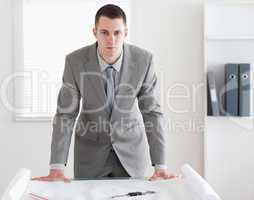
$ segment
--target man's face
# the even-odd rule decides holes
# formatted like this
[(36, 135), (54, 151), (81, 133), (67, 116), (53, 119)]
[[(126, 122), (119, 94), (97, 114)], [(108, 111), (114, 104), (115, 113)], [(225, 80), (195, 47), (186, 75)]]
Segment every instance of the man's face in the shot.
[(96, 38), (100, 52), (101, 54), (102, 52), (102, 56), (108, 57), (117, 56), (121, 51), (123, 43), (127, 35), (127, 28), (123, 21), (123, 19), (121, 18), (110, 19), (110, 18), (103, 16), (101, 16), (98, 21), (97, 25), (93, 30), (94, 35)]

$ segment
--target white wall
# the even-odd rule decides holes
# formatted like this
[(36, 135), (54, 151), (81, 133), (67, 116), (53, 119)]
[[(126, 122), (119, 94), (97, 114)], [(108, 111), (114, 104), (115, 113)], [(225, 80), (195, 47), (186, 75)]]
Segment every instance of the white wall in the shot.
[[(204, 100), (202, 88), (194, 94), (196, 86), (203, 82), (202, 29), (202, 0), (160, 1), (147, 1), (142, 0), (133, 2), (132, 24), (130, 28), (132, 31), (131, 42), (150, 50), (154, 53), (159, 73), (164, 74), (163, 79), (164, 110), (170, 121), (168, 160), (168, 165), (170, 169), (175, 170), (179, 168), (183, 163), (188, 162), (198, 171), (202, 173), (203, 169), (203, 130)], [(0, 154), (1, 160), (0, 171), (1, 175), (0, 184), (0, 196), (7, 184), (20, 167), (26, 167), (32, 170), (33, 176), (44, 175), (48, 174), (48, 168), (51, 132), (51, 123), (47, 122), (21, 122), (17, 123), (12, 120), (12, 115), (3, 105), (0, 100), (0, 131), (1, 135), (0, 146)], [(0, 83), (9, 75), (12, 73), (12, 28), (11, 7), (10, 0), (0, 0)], [(183, 91), (183, 87), (173, 90), (174, 94), (186, 95), (187, 89), (190, 93), (188, 98), (174, 99), (170, 99), (171, 105), (178, 110), (187, 109), (188, 111), (182, 114), (176, 113), (169, 109), (165, 102), (168, 101), (167, 93), (168, 89), (177, 83), (184, 84), (186, 88)], [(72, 168), (73, 152), (71, 149), (70, 156), (70, 164), (67, 169), (67, 175), (72, 176)], [(196, 105), (196, 110), (192, 111), (195, 107)]]
[(229, 200), (237, 200), (241, 199), (248, 200), (252, 200), (254, 196), (254, 192), (253, 188), (254, 182), (254, 173), (252, 172), (254, 168), (254, 151), (252, 150), (254, 145), (254, 127), (253, 118), (243, 117), (208, 117), (206, 122), (207, 126), (207, 130), (205, 140), (206, 144), (206, 151), (205, 158), (206, 162), (205, 175), (207, 179), (212, 186), (221, 197), (222, 199)]
[[(131, 29), (134, 30), (133, 37), (134, 43), (152, 51), (155, 57), (158, 72), (163, 80), (164, 105), (164, 109), (170, 121), (169, 143), (168, 164), (170, 169), (175, 170), (184, 163), (188, 162), (198, 171), (202, 173), (203, 153), (203, 133), (202, 129), (204, 116), (204, 104), (203, 87), (194, 91), (198, 86), (203, 83), (203, 48), (202, 44), (203, 36), (203, 25), (202, 0), (160, 1), (150, 1), (140, 0), (133, 3), (133, 12)], [(189, 98), (174, 99), (167, 97), (168, 90), (176, 84), (183, 84), (186, 90), (181, 87), (174, 90), (174, 94), (184, 95), (188, 95), (187, 91), (190, 92)], [(173, 108), (179, 110), (189, 110), (181, 114), (173, 112), (171, 108), (166, 105), (168, 101)]]

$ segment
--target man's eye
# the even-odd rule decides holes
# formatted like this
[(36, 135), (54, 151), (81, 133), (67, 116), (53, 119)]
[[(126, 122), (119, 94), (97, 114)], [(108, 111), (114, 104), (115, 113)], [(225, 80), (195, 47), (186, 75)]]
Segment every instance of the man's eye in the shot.
[(101, 34), (106, 35), (107, 35), (107, 32), (106, 31), (102, 31)]
[(116, 35), (118, 35), (122, 32), (118, 31), (117, 31), (113, 34)]

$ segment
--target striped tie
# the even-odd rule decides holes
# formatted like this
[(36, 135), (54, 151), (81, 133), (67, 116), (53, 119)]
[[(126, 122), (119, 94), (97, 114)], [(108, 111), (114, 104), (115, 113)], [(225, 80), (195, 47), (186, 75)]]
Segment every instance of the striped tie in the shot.
[(106, 70), (107, 83), (106, 90), (107, 99), (107, 103), (110, 113), (111, 113), (113, 107), (114, 97), (114, 69), (112, 66), (108, 66)]

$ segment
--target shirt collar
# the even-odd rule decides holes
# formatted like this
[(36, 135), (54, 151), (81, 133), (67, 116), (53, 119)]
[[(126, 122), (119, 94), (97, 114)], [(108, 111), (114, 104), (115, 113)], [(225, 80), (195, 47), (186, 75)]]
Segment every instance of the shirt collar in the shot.
[(97, 48), (97, 55), (100, 67), (101, 67), (101, 70), (102, 72), (105, 71), (105, 70), (109, 65), (113, 67), (117, 72), (120, 72), (121, 67), (122, 63), (123, 55), (123, 49), (120, 56), (116, 61), (116, 62), (112, 64), (108, 64), (101, 56), (99, 52), (98, 47)]

